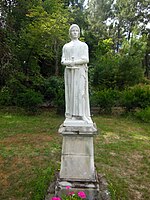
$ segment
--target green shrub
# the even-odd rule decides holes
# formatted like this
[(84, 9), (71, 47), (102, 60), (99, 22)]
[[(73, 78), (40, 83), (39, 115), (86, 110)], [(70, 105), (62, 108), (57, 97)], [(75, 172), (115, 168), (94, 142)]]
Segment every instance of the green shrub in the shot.
[(137, 102), (133, 92), (132, 90), (127, 89), (125, 90), (121, 93), (121, 100), (120, 100), (122, 108), (123, 107), (125, 107), (125, 109), (127, 112), (132, 111), (130, 110), (136, 108), (135, 102), (136, 103)]
[(118, 70), (115, 77), (116, 83), (116, 87), (120, 89), (123, 89), (129, 86), (134, 86), (136, 84), (140, 83), (143, 79), (144, 72), (142, 68), (142, 64), (140, 60), (136, 56), (132, 56), (127, 54), (128, 55), (120, 55), (122, 54), (118, 55)]
[(20, 93), (26, 90), (25, 80), (25, 76), (21, 73), (17, 73), (11, 77), (7, 83), (7, 86), (5, 86), (1, 89), (0, 94), (0, 105), (7, 105), (5, 106), (13, 105), (17, 105), (16, 100), (16, 96)]
[(150, 86), (148, 85), (136, 85), (133, 87), (128, 88), (122, 92), (121, 100), (121, 104), (124, 108), (125, 106), (126, 111), (131, 111), (131, 109), (140, 108), (145, 108), (150, 105)]
[(12, 105), (12, 95), (10, 89), (7, 87), (3, 87), (0, 92), (0, 105), (4, 105), (9, 106), (7, 105)]
[(145, 109), (141, 109), (141, 110), (136, 112), (135, 115), (137, 118), (145, 122), (150, 122), (150, 106), (146, 107)]
[(65, 96), (64, 98), (65, 94), (64, 83), (64, 79), (60, 77), (53, 76), (49, 78), (45, 81), (44, 87), (44, 91), (43, 94), (45, 99), (50, 102), (50, 103), (52, 106), (56, 106), (57, 108), (58, 113), (63, 112), (64, 114)]
[(146, 48), (146, 42), (145, 42), (143, 37), (143, 39), (137, 39), (136, 37), (132, 37), (131, 41), (124, 40), (122, 46), (120, 50), (117, 54), (112, 50), (112, 46), (114, 45), (111, 39), (101, 40), (99, 42), (96, 49), (95, 54), (95, 59), (93, 62), (93, 69), (92, 80), (91, 82), (93, 86), (95, 86), (101, 90), (107, 88), (117, 89), (122, 90), (130, 86), (134, 86), (134, 85), (139, 83), (143, 80), (144, 76), (144, 72), (142, 63), (142, 59), (144, 59), (145, 52)]
[(119, 95), (120, 95), (119, 91), (110, 89), (103, 89), (105, 90), (98, 91), (93, 93), (92, 97), (91, 98), (91, 102), (92, 106), (98, 106), (99, 108), (99, 112), (111, 113), (112, 109), (112, 107), (116, 106), (118, 103)]
[(17, 105), (24, 108), (28, 111), (32, 112), (36, 112), (40, 103), (41, 105), (43, 101), (43, 96), (41, 95), (42, 94), (31, 89), (26, 89), (25, 91), (18, 94), (16, 98), (16, 101)]
[(93, 86), (98, 88), (98, 89), (102, 90), (106, 88), (116, 88), (116, 76), (118, 69), (118, 60), (117, 56), (113, 55), (112, 53), (108, 53), (108, 54), (101, 56), (93, 65), (93, 71), (91, 75), (91, 82)]
[(7, 84), (10, 89), (11, 93), (12, 91), (13, 97), (16, 97), (18, 93), (19, 93), (26, 90), (27, 86), (26, 85), (26, 78), (24, 74), (22, 73), (16, 73), (14, 77), (13, 75), (10, 80), (9, 80)]

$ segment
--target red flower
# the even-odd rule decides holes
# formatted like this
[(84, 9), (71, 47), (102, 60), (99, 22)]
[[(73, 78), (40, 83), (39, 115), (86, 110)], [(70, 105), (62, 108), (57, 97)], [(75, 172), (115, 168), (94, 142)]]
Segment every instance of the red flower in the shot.
[(79, 193), (78, 191), (78, 195), (81, 199), (85, 199), (86, 198), (86, 194), (82, 191), (80, 191)]
[(71, 187), (70, 186), (66, 186), (66, 189), (70, 189)]
[(68, 195), (72, 196), (76, 193), (72, 192), (69, 192), (69, 194)]
[(52, 199), (50, 200), (61, 200), (61, 198), (57, 197), (52, 197)]

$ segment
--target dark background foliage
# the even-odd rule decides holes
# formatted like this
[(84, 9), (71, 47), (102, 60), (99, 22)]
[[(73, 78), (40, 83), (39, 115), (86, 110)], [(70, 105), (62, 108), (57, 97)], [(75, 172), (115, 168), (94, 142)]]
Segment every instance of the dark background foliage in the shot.
[(10, 1), (2, 0), (0, 3), (0, 10), (1, 14), (0, 19), (0, 35), (1, 39), (0, 44), (0, 105), (4, 105), (11, 106), (11, 105), (20, 106), (28, 110), (37, 110), (39, 106), (51, 106), (56, 107), (58, 112), (64, 112), (64, 84), (63, 77), (64, 67), (60, 64), (62, 48), (63, 45), (70, 40), (68, 36), (68, 31), (70, 24), (77, 23), (81, 28), (81, 40), (86, 41), (89, 47), (90, 58), (89, 69), (89, 81), (91, 101), (91, 106), (98, 106), (102, 111), (111, 112), (113, 107), (121, 106), (127, 111), (133, 110), (137, 107), (142, 109), (149, 105), (149, 92), (144, 92), (149, 90), (150, 66), (149, 56), (150, 54), (150, 30), (147, 25), (149, 17), (148, 9), (149, 7), (148, 1), (136, 1), (122, 0), (115, 3), (111, 0), (106, 1), (98, 0), (89, 1), (86, 5), (84, 0), (80, 1), (68, 0), (43, 0), (33, 0), (29, 1), (21, 0), (14, 0)]

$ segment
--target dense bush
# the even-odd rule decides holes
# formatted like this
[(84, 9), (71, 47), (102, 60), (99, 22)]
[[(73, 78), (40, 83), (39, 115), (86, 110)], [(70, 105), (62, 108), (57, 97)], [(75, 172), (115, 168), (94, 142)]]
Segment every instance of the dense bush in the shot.
[[(116, 84), (115, 83), (115, 79), (117, 67), (117, 59), (112, 48), (113, 42), (111, 38), (108, 39), (102, 40), (101, 39), (98, 43), (95, 53), (95, 59), (93, 62), (93, 69), (91, 74), (90, 72), (90, 76), (91, 84), (99, 90), (102, 90), (106, 88), (114, 88)], [(91, 73), (91, 70), (90, 71)]]
[(11, 92), (9, 88), (4, 86), (1, 90), (0, 93), (0, 105), (4, 105), (9, 106), (7, 105), (12, 105), (12, 96)]
[(120, 55), (122, 54), (118, 55), (118, 64), (116, 76), (114, 78), (116, 83), (116, 87), (120, 89), (123, 89), (129, 86), (133, 86), (141, 82), (143, 78), (144, 72), (142, 68), (142, 64), (141, 60), (139, 60), (136, 56), (132, 56), (127, 54), (128, 55)]
[[(58, 113), (64, 113), (65, 103), (65, 98), (64, 79), (61, 77), (51, 76), (50, 78), (42, 80), (42, 85), (40, 85), (39, 90), (36, 82), (36, 88), (32, 83), (29, 87), (21, 81), (19, 77), (11, 79), (7, 87), (3, 87), (0, 92), (0, 105), (12, 105), (19, 106), (24, 108), (28, 111), (36, 111), (39, 105), (40, 105), (44, 102), (48, 102), (50, 106), (56, 107)], [(133, 111), (137, 108), (143, 109), (150, 106), (150, 86), (145, 84), (140, 84), (132, 87), (128, 87), (124, 90), (120, 91), (115, 89), (99, 89), (102, 87), (97, 87), (93, 88), (91, 85), (90, 96), (90, 102), (92, 107), (99, 107), (99, 112), (111, 113), (113, 107), (118, 106), (125, 108), (125, 111), (130, 112), (128, 111)], [(93, 68), (91, 68), (91, 72), (93, 72)], [(89, 80), (89, 85), (91, 83)]]
[(64, 96), (65, 92), (64, 85), (64, 79), (61, 77), (59, 77), (53, 76), (45, 80), (44, 87), (44, 89), (43, 94), (46, 101), (50, 102), (51, 107), (52, 106), (56, 106), (57, 108), (57, 110), (60, 114), (60, 112), (64, 112), (65, 99)]
[(150, 86), (148, 85), (136, 85), (133, 87), (128, 88), (122, 92), (121, 99), (120, 101), (122, 106), (125, 107), (126, 111), (129, 111), (136, 108), (145, 108), (150, 105)]
[(149, 106), (144, 109), (142, 109), (136, 112), (135, 115), (137, 118), (145, 122), (150, 122), (150, 106)]
[(43, 100), (43, 96), (41, 95), (42, 94), (31, 89), (28, 89), (23, 92), (18, 94), (16, 98), (16, 101), (17, 105), (24, 108), (28, 111), (32, 112), (36, 112), (38, 108), (39, 105), (42, 104)]
[(40, 102), (41, 104), (41, 101), (39, 101), (39, 95), (36, 95), (36, 92), (30, 88), (29, 90), (26, 85), (25, 76), (21, 76), (24, 74), (20, 73), (19, 73), (12, 77), (11, 78), (7, 84), (7, 86), (2, 88), (0, 94), (0, 104), (3, 105), (11, 105), (22, 107), (28, 110), (31, 108), (33, 110), (34, 110), (33, 106), (37, 107), (37, 103)]
[(33, 112), (37, 111), (38, 106), (43, 102), (43, 95), (39, 92), (38, 87), (40, 90), (40, 88), (42, 84), (39, 86), (39, 81), (36, 80), (39, 80), (38, 76), (32, 80), (32, 78), (26, 76), (21, 72), (19, 72), (14, 75), (11, 78), (8, 82), (7, 85), (7, 87), (3, 87), (1, 90), (0, 94), (0, 104), (3, 105), (12, 105), (22, 107), (28, 111), (32, 111)]
[(149, 106), (150, 106), (150, 86), (148, 85), (135, 85), (135, 86), (124, 89), (126, 90), (121, 91), (114, 89), (105, 89), (97, 91), (98, 90), (93, 91), (91, 94), (91, 106), (94, 107), (99, 107), (99, 112), (111, 113), (113, 107), (119, 106), (120, 107), (124, 108), (127, 112), (131, 111), (135, 111), (136, 108), (143, 109)]
[(49, 104), (46, 104), (52, 106), (56, 107), (58, 112), (64, 112), (65, 99), (64, 96), (65, 89), (64, 88), (64, 79), (60, 77), (56, 76), (51, 76), (50, 78), (44, 79), (40, 79), (40, 77), (36, 77), (38, 78), (33, 80), (27, 81), (24, 76), (23, 78), (21, 73), (16, 75), (16, 77), (12, 77), (8, 83), (8, 86), (3, 87), (0, 92), (0, 105), (13, 105), (17, 106), (22, 107), (28, 111), (36, 111), (39, 105), (43, 103), (43, 102), (47, 102)]
[(99, 58), (98, 62), (94, 64), (92, 78), (93, 80), (91, 81), (93, 86), (98, 88), (100, 90), (107, 88), (115, 88), (116, 86), (116, 81), (115, 79), (118, 68), (117, 63), (117, 59), (113, 54), (109, 53)]
[(19, 72), (17, 73), (11, 77), (7, 83), (7, 86), (6, 86), (1, 89), (0, 96), (0, 104), (3, 105), (13, 105), (18, 106), (18, 104), (16, 100), (18, 95), (18, 94), (23, 93), (27, 90), (26, 82), (25, 77), (26, 76), (22, 73)]
[(122, 46), (119, 52), (115, 52), (112, 47), (113, 43), (111, 39), (100, 40), (97, 46), (97, 49), (95, 53), (95, 59), (92, 64), (94, 70), (92, 78), (92, 85), (98, 87), (100, 90), (106, 88), (110, 88), (114, 89), (115, 88), (121, 90), (125, 89), (126, 87), (133, 86), (136, 84), (140, 83), (143, 79), (144, 75), (144, 72), (142, 64), (142, 59), (144, 59), (145, 47), (145, 42), (141, 40), (139, 40), (133, 37), (130, 41), (126, 41), (128, 40), (123, 41)]
[(122, 55), (116, 54), (108, 53), (106, 54), (100, 58), (93, 68), (94, 70), (92, 78), (93, 78), (92, 83), (92, 85), (97, 87), (101, 89), (108, 88), (113, 88), (111, 89), (117, 88), (120, 90), (122, 90), (127, 87), (129, 86), (133, 86), (136, 84), (140, 83), (143, 79), (143, 75), (144, 73), (141, 64), (138, 59), (129, 55)]
[(92, 94), (91, 100), (91, 104), (92, 106), (96, 106), (99, 107), (99, 112), (111, 113), (112, 109), (112, 107), (116, 106), (118, 103), (119, 98), (120, 94), (119, 91), (110, 89), (106, 89), (98, 91), (97, 91)]

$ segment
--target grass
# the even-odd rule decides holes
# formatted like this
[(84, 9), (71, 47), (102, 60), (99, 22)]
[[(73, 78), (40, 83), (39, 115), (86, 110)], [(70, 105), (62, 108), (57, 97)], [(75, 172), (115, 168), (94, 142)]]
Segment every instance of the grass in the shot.
[(101, 132), (95, 139), (95, 160), (97, 167), (98, 171), (105, 174), (109, 183), (109, 187), (111, 194), (113, 200), (145, 200), (149, 199), (150, 195), (150, 125), (146, 123), (142, 123), (131, 118), (108, 116), (100, 117), (95, 117), (95, 121), (97, 125)]
[[(1, 190), (0, 199), (5, 200), (39, 200), (43, 199), (49, 182), (53, 180), (55, 174), (60, 167), (60, 158), (62, 137), (57, 132), (60, 124), (63, 122), (64, 118), (55, 114), (54, 110), (45, 111), (35, 116), (29, 116), (19, 109), (1, 108), (0, 113), (0, 166), (1, 170), (0, 174), (1, 178)], [(150, 124), (138, 121), (130, 117), (116, 116), (96, 116), (92, 119), (97, 125), (99, 132), (94, 141), (95, 147), (95, 162), (98, 172), (105, 175), (109, 184), (109, 189), (111, 194), (112, 200), (148, 200), (150, 196)]]
[(57, 132), (59, 125), (63, 122), (63, 117), (59, 117), (53, 112), (45, 112), (39, 115), (35, 116), (28, 116), (21, 112), (17, 110), (16, 112), (9, 112), (3, 109), (0, 113), (0, 137), (1, 141), (0, 144), (1, 148), (0, 153), (1, 173), (1, 194), (0, 199), (22, 200), (25, 199), (29, 200), (30, 199), (36, 200), (41, 199), (44, 195), (47, 188), (48, 184), (53, 178), (56, 170), (60, 168), (61, 137)]

